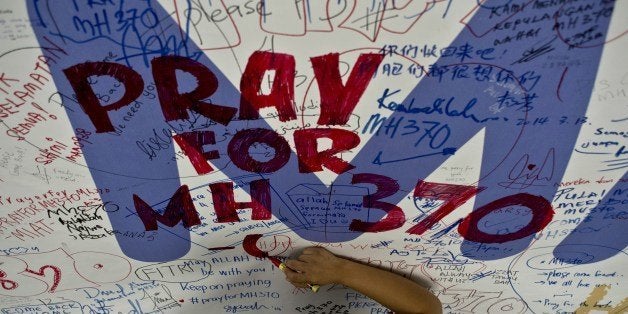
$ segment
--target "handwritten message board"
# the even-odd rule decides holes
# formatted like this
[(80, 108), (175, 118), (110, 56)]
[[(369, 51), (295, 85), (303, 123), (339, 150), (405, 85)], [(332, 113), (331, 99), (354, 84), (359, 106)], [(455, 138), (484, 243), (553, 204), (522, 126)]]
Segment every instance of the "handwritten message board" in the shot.
[(626, 269), (628, 188), (627, 107), (628, 71), (628, 1), (594, 0), (416, 0), (412, 1), (142, 0), (31, 0), (0, 3), (0, 237), (0, 312), (4, 314), (41, 313), (274, 313), (385, 313), (387, 309), (365, 296), (339, 285), (325, 286), (316, 294), (292, 287), (273, 264), (252, 251), (285, 258), (308, 246), (322, 246), (337, 254), (404, 275), (427, 286), (441, 300), (446, 313), (502, 313), (623, 312), (628, 308)]

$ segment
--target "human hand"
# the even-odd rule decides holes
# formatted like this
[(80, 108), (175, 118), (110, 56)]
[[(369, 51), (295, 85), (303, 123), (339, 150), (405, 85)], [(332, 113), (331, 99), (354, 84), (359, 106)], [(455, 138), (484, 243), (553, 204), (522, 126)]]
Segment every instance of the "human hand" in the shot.
[(348, 261), (335, 255), (324, 248), (316, 247), (305, 248), (296, 259), (290, 259), (285, 262), (287, 268), (283, 269), (286, 275), (286, 279), (295, 286), (301, 288), (307, 288), (309, 284), (315, 284), (322, 285), (341, 282), (342, 274), (342, 270), (344, 266)]

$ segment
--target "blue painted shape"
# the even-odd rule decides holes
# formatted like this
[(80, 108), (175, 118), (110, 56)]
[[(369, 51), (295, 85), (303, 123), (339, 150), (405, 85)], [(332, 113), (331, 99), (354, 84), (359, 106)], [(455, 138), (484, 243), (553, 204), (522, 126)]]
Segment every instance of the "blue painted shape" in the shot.
[[(379, 104), (383, 115), (391, 107), (396, 111), (384, 122), (404, 120), (428, 121), (425, 127), (433, 127), (433, 131), (447, 124), (449, 132), (439, 135), (439, 141), (432, 142), (419, 131), (413, 138), (382, 136), (388, 130), (380, 128), (380, 135), (373, 137), (352, 162), (362, 172), (382, 173), (399, 181), (402, 190), (411, 191), (418, 179), (424, 179), (446, 159), (445, 153), (423, 158), (403, 158), (417, 156), (427, 156), (451, 147), (460, 148), (477, 132), (485, 127), (485, 137), (479, 186), (488, 187), (476, 197), (475, 208), (506, 196), (522, 192), (542, 196), (551, 201), (557, 189), (554, 184), (561, 180), (575, 145), (577, 135), (583, 122), (602, 51), (602, 45), (610, 18), (600, 19), (596, 25), (600, 38), (582, 44), (592, 48), (579, 48), (576, 39), (592, 25), (577, 24), (569, 28), (568, 20), (558, 19), (566, 28), (559, 33), (555, 31), (553, 15), (561, 6), (536, 7), (532, 1), (513, 1), (500, 6), (504, 1), (487, 1), (470, 20), (467, 26), (449, 46), (459, 49), (467, 44), (478, 50), (495, 49), (492, 54), (480, 56), (471, 52), (472, 59), (462, 56), (442, 57), (435, 63), (441, 67), (432, 67), (432, 75), (423, 79), (404, 99), (384, 90)], [(521, 252), (531, 241), (532, 235), (525, 238), (500, 244), (487, 244), (464, 241), (460, 250), (468, 257), (481, 260), (499, 259)], [(531, 218), (512, 214), (491, 224), (509, 221), (498, 229), (479, 226), (480, 230), (490, 233), (512, 233)], [(571, 61), (565, 66), (553, 66), (547, 56), (561, 56)], [(591, 5), (595, 10), (605, 5), (596, 1), (586, 1), (576, 5)], [(387, 199), (391, 203), (398, 203), (404, 195), (400, 193)], [(576, 47), (568, 45), (564, 40), (571, 37)], [(508, 25), (512, 29), (519, 19), (516, 30), (502, 30)], [(525, 20), (539, 20), (532, 24), (520, 24)], [(401, 160), (394, 163), (383, 163), (388, 160)], [(415, 142), (414, 147), (407, 142)]]
[[(180, 224), (172, 228), (163, 227), (156, 231), (154, 240), (126, 238), (120, 235), (126, 231), (141, 232), (145, 228), (138, 216), (128, 214), (135, 211), (131, 195), (136, 194), (157, 210), (164, 210), (168, 200), (181, 185), (171, 134), (204, 129), (215, 130), (217, 143), (215, 148), (222, 154), (226, 154), (228, 128), (217, 127), (215, 122), (191, 112), (189, 119), (165, 123), (152, 78), (150, 60), (158, 56), (171, 55), (185, 56), (201, 62), (216, 75), (219, 83), (218, 90), (210, 99), (214, 103), (238, 108), (240, 100), (240, 92), (186, 35), (190, 25), (189, 20), (182, 23), (185, 31), (181, 31), (173, 17), (157, 1), (116, 1), (115, 6), (106, 0), (103, 4), (71, 1), (35, 1), (28, 1), (29, 15), (37, 22), (33, 27), (40, 45), (45, 48), (57, 46), (64, 50), (50, 67), (57, 88), (66, 100), (73, 98), (73, 89), (61, 70), (86, 61), (103, 61), (123, 63), (142, 75), (145, 84), (144, 93), (133, 104), (109, 113), (117, 132), (95, 134), (92, 122), (75, 102), (65, 101), (67, 114), (73, 129), (83, 129), (92, 133), (87, 144), (83, 148), (84, 156), (96, 186), (111, 191), (100, 195), (103, 201), (116, 204), (123, 210), (107, 213), (122, 251), (129, 257), (143, 261), (168, 261), (184, 256), (190, 250), (190, 232)], [(94, 89), (102, 98), (102, 103), (110, 103), (122, 96), (123, 88), (111, 78), (97, 77), (92, 80)], [(231, 166), (226, 155), (214, 163), (230, 175), (233, 180), (250, 174)], [(189, 91), (195, 88), (196, 80), (182, 74), (180, 81), (180, 91)], [(270, 127), (262, 120), (247, 122), (247, 127)], [(291, 215), (290, 220), (303, 224)], [(200, 212), (206, 216), (210, 213)]]
[[(196, 57), (200, 55), (198, 49), (188, 45), (188, 39), (180, 36), (178, 28), (167, 28), (169, 19), (153, 25), (146, 21), (155, 16), (162, 18), (168, 14), (159, 6), (149, 1), (123, 1), (115, 5), (107, 4), (90, 6), (86, 1), (28, 1), (28, 10), (32, 19), (42, 24), (33, 26), (41, 47), (49, 47), (54, 43), (68, 52), (58, 62), (49, 65), (57, 88), (62, 95), (72, 98), (73, 91), (62, 70), (71, 66), (88, 61), (105, 61), (123, 63), (137, 71), (144, 79), (146, 95), (140, 97), (131, 105), (109, 114), (117, 132), (95, 134), (93, 125), (86, 114), (77, 106), (66, 100), (67, 114), (73, 129), (79, 128), (93, 132), (83, 150), (84, 156), (96, 186), (100, 188), (107, 188), (111, 191), (100, 195), (104, 202), (116, 203), (120, 208), (133, 208), (132, 195), (137, 194), (149, 204), (156, 204), (166, 196), (169, 197), (180, 187), (177, 166), (168, 159), (174, 157), (174, 152), (168, 143), (170, 134), (162, 116), (148, 65), (149, 58), (170, 54), (175, 54)], [(143, 239), (133, 239), (117, 235), (117, 239), (121, 249), (129, 257), (144, 261), (161, 261), (179, 258), (190, 250), (189, 231), (179, 225), (166, 232), (158, 229), (154, 242)], [(108, 213), (113, 229), (120, 232), (143, 230), (142, 222), (136, 217), (128, 217), (126, 209)], [(109, 95), (111, 101), (120, 96), (124, 88), (114, 85), (111, 79), (100, 77), (93, 80), (95, 89), (102, 97), (104, 103)], [(237, 89), (221, 89), (222, 100), (238, 99)], [(149, 158), (139, 146), (155, 146), (155, 153), (159, 153), (164, 158)], [(132, 117), (124, 118), (134, 104), (137, 111)], [(157, 39), (169, 43), (159, 48)]]
[[(628, 244), (628, 235), (625, 221), (628, 216), (628, 188), (627, 184), (628, 180), (628, 172), (625, 172), (623, 176), (608, 192), (598, 205), (593, 208), (582, 221), (553, 251), (554, 256), (565, 263), (572, 264), (587, 264), (599, 262), (609, 258), (617, 254), (617, 251), (624, 251)], [(570, 245), (580, 245), (585, 247), (587, 253), (591, 257), (585, 260), (579, 259), (574, 259), (572, 255), (573, 252), (569, 249)], [(591, 230), (601, 230), (604, 232), (591, 232)]]
[[(404, 98), (382, 92), (379, 102), (382, 116), (389, 114), (380, 136), (374, 136), (352, 162), (357, 168), (352, 172), (384, 174), (399, 181), (402, 191), (411, 191), (418, 180), (425, 178), (475, 134), (485, 127), (486, 136), (479, 184), (488, 188), (477, 197), (476, 207), (508, 195), (524, 192), (552, 199), (556, 189), (553, 184), (561, 179), (571, 154), (581, 123), (576, 120), (584, 116), (602, 51), (601, 45), (590, 48), (569, 47), (562, 39), (570, 37), (573, 44), (589, 26), (579, 25), (570, 26), (569, 21), (558, 20), (567, 27), (560, 35), (553, 29), (554, 19), (550, 18), (559, 6), (538, 8), (526, 1), (487, 1), (452, 43), (446, 54), (430, 67), (431, 76), (424, 79)], [(70, 95), (72, 90), (60, 70), (88, 60), (103, 60), (111, 51), (112, 61), (127, 64), (142, 75), (147, 85), (151, 83), (149, 64), (152, 57), (174, 54), (193, 58), (209, 67), (219, 79), (219, 90), (211, 99), (215, 103), (237, 107), (239, 92), (186, 35), (191, 22), (183, 22), (183, 33), (166, 11), (155, 1), (121, 1), (115, 6), (71, 5), (70, 1), (32, 1), (28, 2), (30, 16), (41, 20), (43, 24), (34, 27), (41, 46), (48, 45), (47, 38), (61, 45), (70, 54), (51, 66), (56, 85), (63, 94)], [(101, 195), (103, 200), (132, 208), (131, 194), (137, 194), (149, 204), (157, 204), (171, 196), (180, 184), (171, 142), (164, 133), (177, 132), (208, 128), (216, 132), (217, 144), (215, 148), (223, 154), (229, 139), (240, 125), (223, 127), (210, 122), (199, 126), (195, 120), (164, 124), (158, 101), (149, 93), (139, 99), (142, 110), (120, 128), (120, 135), (100, 134), (94, 137), (94, 144), (85, 147), (84, 153), (96, 185), (101, 188), (109, 187), (113, 192)], [(314, 175), (298, 174), (296, 157), (292, 156), (288, 164), (275, 173), (258, 175), (271, 180), (273, 191), (273, 213), (302, 237), (310, 241), (337, 242), (355, 239), (361, 232), (329, 232), (304, 218), (285, 193), (298, 185), (322, 185)], [(166, 231), (160, 230), (153, 242), (117, 238), (121, 248), (127, 256), (144, 261), (163, 261), (177, 258), (189, 251), (189, 231), (179, 225)], [(466, 256), (484, 260), (501, 258), (521, 252), (531, 242), (529, 237), (498, 245), (487, 245), (465, 241), (461, 248)], [(137, 217), (129, 217), (124, 213), (110, 213), (109, 217), (115, 230), (142, 230), (143, 226)], [(82, 111), (67, 112), (73, 127), (93, 130), (91, 123)], [(233, 178), (247, 174), (230, 164), (225, 155), (217, 163), (226, 175)], [(610, 18), (599, 18), (596, 30), (602, 36), (587, 44), (602, 44)], [(549, 66), (549, 55), (569, 58), (573, 62), (568, 68)], [(386, 125), (401, 121), (403, 133), (389, 134)], [(517, 19), (537, 16), (536, 24), (512, 26)], [(332, 184), (336, 186), (349, 185), (351, 174), (343, 174)], [(243, 123), (246, 127), (269, 127), (262, 119)], [(113, 122), (122, 121), (128, 107), (111, 114)], [(398, 193), (385, 201), (397, 204), (405, 195)], [(371, 222), (381, 218), (384, 212), (369, 211)], [(182, 89), (194, 89), (194, 80), (186, 80)], [(142, 143), (152, 143), (155, 149), (135, 149)], [(347, 219), (361, 218), (362, 214), (348, 212)], [(342, 209), (328, 208), (326, 214), (342, 213)], [(132, 19), (133, 14), (146, 15), (145, 19)], [(146, 151), (157, 155), (148, 161)], [(593, 5), (599, 5), (598, 1), (587, 1)], [(513, 232), (514, 225), (505, 229)]]

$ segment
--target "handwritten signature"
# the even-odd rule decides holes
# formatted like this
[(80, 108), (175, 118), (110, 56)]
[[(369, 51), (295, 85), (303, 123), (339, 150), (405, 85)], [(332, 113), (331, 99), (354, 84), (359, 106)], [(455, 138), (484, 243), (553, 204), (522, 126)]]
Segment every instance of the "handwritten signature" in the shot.
[(499, 185), (506, 188), (517, 189), (524, 189), (533, 186), (546, 186), (545, 182), (550, 182), (553, 178), (555, 166), (555, 153), (554, 148), (550, 148), (541, 165), (539, 166), (530, 162), (530, 157), (528, 154), (524, 154), (513, 167), (509, 172), (508, 177), (509, 180), (505, 182), (500, 182)]

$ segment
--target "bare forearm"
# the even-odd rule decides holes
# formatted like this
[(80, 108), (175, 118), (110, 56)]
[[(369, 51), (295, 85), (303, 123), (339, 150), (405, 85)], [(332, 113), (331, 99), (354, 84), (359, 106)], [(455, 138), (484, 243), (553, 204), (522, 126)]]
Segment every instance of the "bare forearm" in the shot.
[(425, 288), (414, 282), (399, 275), (373, 267), (348, 260), (344, 260), (342, 267), (343, 271), (339, 279), (339, 283), (351, 288), (371, 298), (397, 313), (442, 313), (442, 309), (440, 301), (430, 292)]
[(306, 288), (311, 283), (324, 285), (334, 283), (342, 284), (359, 292), (369, 297), (397, 313), (442, 313), (441, 303), (433, 294), (418, 284), (397, 274), (339, 257), (322, 248), (313, 247), (304, 249), (298, 259), (291, 259), (286, 261), (287, 266), (284, 271), (288, 280), (297, 287)]

